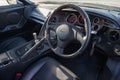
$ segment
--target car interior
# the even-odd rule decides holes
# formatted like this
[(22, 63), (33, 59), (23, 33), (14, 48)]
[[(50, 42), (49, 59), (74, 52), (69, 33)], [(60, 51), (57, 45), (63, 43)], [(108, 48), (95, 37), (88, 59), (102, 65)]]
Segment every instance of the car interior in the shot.
[[(43, 9), (40, 4), (36, 4), (29, 0), (14, 0), (17, 4), (10, 3), (11, 0), (6, 0), (10, 5), (0, 6), (0, 80), (120, 80), (120, 11), (111, 11), (106, 9), (90, 7), (83, 7), (78, 5), (74, 3), (60, 4), (55, 8), (51, 10)], [(117, 9), (119, 8), (114, 8)]]

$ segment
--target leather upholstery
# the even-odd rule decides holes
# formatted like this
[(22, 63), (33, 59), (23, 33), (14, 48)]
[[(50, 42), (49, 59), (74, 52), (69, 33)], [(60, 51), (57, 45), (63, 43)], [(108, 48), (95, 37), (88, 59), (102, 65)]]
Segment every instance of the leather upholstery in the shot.
[(30, 67), (24, 75), (22, 79), (20, 80), (79, 80), (76, 75), (66, 68), (59, 63), (55, 60), (47, 57), (48, 58), (45, 58), (41, 60), (40, 60), (36, 63)]

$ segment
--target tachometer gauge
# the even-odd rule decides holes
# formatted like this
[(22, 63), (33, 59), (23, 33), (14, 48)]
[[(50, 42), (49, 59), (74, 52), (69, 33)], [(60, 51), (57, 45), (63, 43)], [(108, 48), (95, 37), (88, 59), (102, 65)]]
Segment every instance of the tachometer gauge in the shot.
[(66, 19), (67, 23), (69, 23), (73, 24), (77, 22), (77, 16), (76, 15), (72, 13), (73, 14), (68, 15)]

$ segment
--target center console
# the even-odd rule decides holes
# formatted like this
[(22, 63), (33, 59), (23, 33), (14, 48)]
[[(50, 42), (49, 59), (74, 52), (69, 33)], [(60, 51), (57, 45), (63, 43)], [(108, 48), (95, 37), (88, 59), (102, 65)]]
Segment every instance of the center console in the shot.
[(19, 63), (20, 61), (24, 61), (25, 62), (30, 60), (34, 58), (43, 55), (41, 54), (50, 49), (47, 43), (44, 39), (41, 39), (37, 41), (35, 40), (33, 40), (22, 45), (6, 52), (0, 54), (0, 68), (2, 68), (10, 65), (14, 63)]

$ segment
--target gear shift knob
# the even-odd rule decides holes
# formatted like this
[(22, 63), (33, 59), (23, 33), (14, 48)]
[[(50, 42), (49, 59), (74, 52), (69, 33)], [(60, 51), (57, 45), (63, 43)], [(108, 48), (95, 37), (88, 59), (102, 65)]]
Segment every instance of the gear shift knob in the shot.
[(34, 32), (33, 35), (35, 43), (37, 43), (38, 42), (37, 33)]

